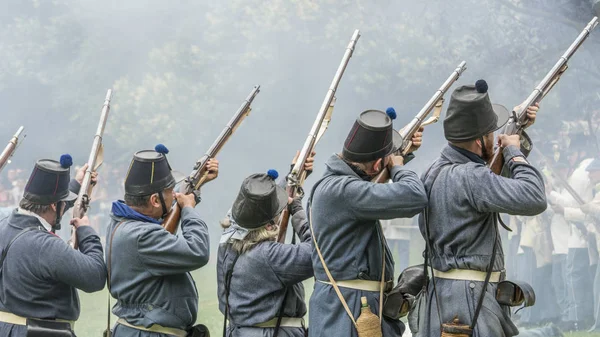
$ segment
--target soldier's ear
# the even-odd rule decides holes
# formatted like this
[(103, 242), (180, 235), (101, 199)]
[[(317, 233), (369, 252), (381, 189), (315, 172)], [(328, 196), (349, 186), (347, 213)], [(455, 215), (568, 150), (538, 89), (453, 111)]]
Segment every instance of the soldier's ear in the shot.
[(149, 200), (150, 206), (155, 207), (162, 207), (160, 201), (158, 194), (159, 193), (155, 193), (151, 195)]

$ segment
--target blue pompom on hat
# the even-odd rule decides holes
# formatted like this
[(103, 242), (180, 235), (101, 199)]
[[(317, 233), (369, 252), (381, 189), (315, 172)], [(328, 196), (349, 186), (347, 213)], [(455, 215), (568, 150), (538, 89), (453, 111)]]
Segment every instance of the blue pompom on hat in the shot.
[(73, 161), (71, 155), (67, 154), (62, 154), (59, 161), (61, 166), (64, 168), (68, 168), (72, 166), (73, 165)]
[(388, 107), (386, 110), (386, 114), (393, 120), (395, 120), (397, 118), (397, 114), (394, 108), (392, 107)]
[(157, 144), (155, 147), (155, 151), (162, 154), (168, 154), (169, 152), (168, 148), (166, 148), (166, 146), (162, 144)]
[(486, 93), (488, 90), (488, 85), (486, 81), (482, 79), (478, 80), (477, 80), (475, 84), (475, 87), (478, 93)]
[(278, 172), (274, 169), (270, 169), (267, 171), (267, 175), (274, 180), (276, 180), (279, 176)]

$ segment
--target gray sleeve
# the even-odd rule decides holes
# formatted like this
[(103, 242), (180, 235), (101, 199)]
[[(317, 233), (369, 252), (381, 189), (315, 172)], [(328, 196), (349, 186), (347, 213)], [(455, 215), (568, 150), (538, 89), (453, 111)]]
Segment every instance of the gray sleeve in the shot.
[(79, 193), (81, 186), (77, 180), (73, 179), (71, 179), (69, 183), (69, 190), (74, 193), (76, 194), (80, 194)]
[[(477, 167), (468, 177), (467, 182), (470, 186), (472, 203), (479, 212), (495, 212), (513, 215), (533, 216), (542, 213), (547, 207), (544, 183), (542, 174), (525, 160), (523, 155), (514, 145), (503, 149), (504, 158), (509, 172), (509, 178), (496, 175), (486, 167)], [(518, 161), (513, 161), (512, 158), (518, 158)]]
[(161, 227), (154, 226), (149, 230), (138, 238), (138, 255), (145, 266), (148, 272), (154, 276), (160, 276), (178, 274), (192, 271), (202, 267), (208, 263), (210, 250), (209, 243), (209, 238), (207, 226), (201, 219), (197, 211), (190, 207), (183, 207), (181, 215), (181, 235), (172, 235)]
[(42, 274), (51, 279), (57, 280), (89, 293), (99, 291), (103, 289), (105, 285), (107, 276), (106, 267), (104, 262), (102, 246), (99, 237), (91, 226), (82, 226), (77, 229), (77, 237), (79, 245), (79, 251), (73, 249), (59, 238), (51, 235), (47, 235), (44, 249), (40, 250), (39, 255), (39, 259), (41, 262)]
[(280, 281), (286, 286), (290, 286), (303, 281), (313, 276), (313, 272), (311, 256), (312, 252), (312, 245), (309, 231), (305, 231), (301, 237), (302, 243), (293, 245), (291, 244), (285, 244), (274, 242), (269, 245), (265, 252), (267, 261)]
[(414, 172), (404, 169), (400, 166), (394, 166), (390, 172), (393, 183), (374, 183), (358, 179), (353, 179), (345, 184), (338, 195), (343, 196), (343, 201), (348, 209), (353, 212), (358, 219), (370, 220), (391, 219), (406, 217), (411, 217), (417, 214), (426, 206), (428, 201), (424, 187), (422, 182)]
[(305, 210), (300, 210), (293, 215), (291, 219), (292, 226), (295, 232), (299, 237), (301, 242), (309, 242), (312, 246), (312, 241), (311, 234)]

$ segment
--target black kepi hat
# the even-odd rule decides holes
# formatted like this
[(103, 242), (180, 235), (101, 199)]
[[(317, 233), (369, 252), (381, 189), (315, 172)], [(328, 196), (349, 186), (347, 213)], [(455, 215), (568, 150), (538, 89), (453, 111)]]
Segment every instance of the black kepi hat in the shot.
[(61, 201), (72, 202), (77, 199), (77, 195), (69, 190), (70, 174), (70, 168), (73, 162), (71, 155), (65, 154), (60, 157), (60, 161), (46, 159), (38, 160), (35, 165), (33, 170), (25, 187), (23, 198), (35, 204), (48, 205)]
[(492, 104), (488, 94), (488, 84), (483, 80), (478, 80), (475, 85), (467, 85), (459, 87), (453, 91), (448, 107), (446, 117), (444, 120), (444, 135), (447, 140), (453, 142), (465, 142), (479, 138), (502, 127), (507, 121), (509, 116), (509, 112), (504, 106), (497, 104)]
[(396, 111), (392, 108), (388, 108), (386, 112), (375, 110), (368, 110), (361, 113), (355, 122), (345, 141), (342, 154), (344, 158), (350, 161), (360, 163), (364, 163), (383, 158), (397, 151), (402, 146), (402, 138), (398, 132), (394, 130), (392, 121), (396, 116)]
[(133, 157), (124, 184), (126, 194), (133, 196), (145, 196), (160, 192), (164, 190), (175, 186), (176, 182), (167, 159), (166, 154), (170, 151), (162, 144), (157, 144), (154, 150), (145, 150), (136, 152)]
[(285, 189), (274, 183), (278, 176), (277, 170), (269, 170), (267, 174), (253, 174), (246, 178), (243, 182), (237, 197), (232, 207), (232, 216), (234, 221), (240, 226), (247, 229), (255, 229), (263, 226), (267, 224), (283, 211), (288, 202), (288, 197)]

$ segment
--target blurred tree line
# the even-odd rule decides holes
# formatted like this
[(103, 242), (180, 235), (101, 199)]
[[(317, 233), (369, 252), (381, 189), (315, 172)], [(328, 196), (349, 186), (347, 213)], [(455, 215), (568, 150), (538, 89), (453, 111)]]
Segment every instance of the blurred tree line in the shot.
[[(37, 157), (55, 157), (70, 151), (78, 162), (86, 160), (107, 87), (115, 90), (105, 137), (105, 153), (111, 164), (127, 166), (134, 150), (153, 148), (159, 141), (170, 147), (173, 166), (187, 172), (196, 158), (202, 155), (256, 83), (263, 88), (254, 103), (252, 113), (224, 151), (222, 173), (234, 179), (211, 188), (229, 190), (218, 194), (217, 201), (229, 205), (244, 176), (273, 167), (284, 171), (295, 150), (301, 147), (354, 29), (359, 28), (362, 35), (338, 91), (338, 101), (332, 124), (318, 149), (321, 162), (331, 153), (339, 150), (347, 131), (361, 110), (394, 106), (399, 113), (397, 128), (409, 121), (461, 61), (466, 59), (468, 69), (458, 83), (472, 83), (481, 78), (488, 80), (492, 100), (512, 108), (526, 97), (593, 16), (588, 0), (454, 0), (411, 1), (373, 0), (236, 0), (209, 2), (186, 0), (180, 1), (5, 0), (0, 15), (0, 96), (2, 116), (0, 135), (7, 140), (21, 124), (26, 126), (28, 138), (13, 161), (28, 168)], [(554, 138), (562, 120), (578, 119), (600, 106), (600, 31), (595, 31), (572, 60), (568, 72), (544, 102), (535, 128)], [(414, 168), (425, 167), (444, 143), (440, 122), (426, 130), (425, 143)]]

